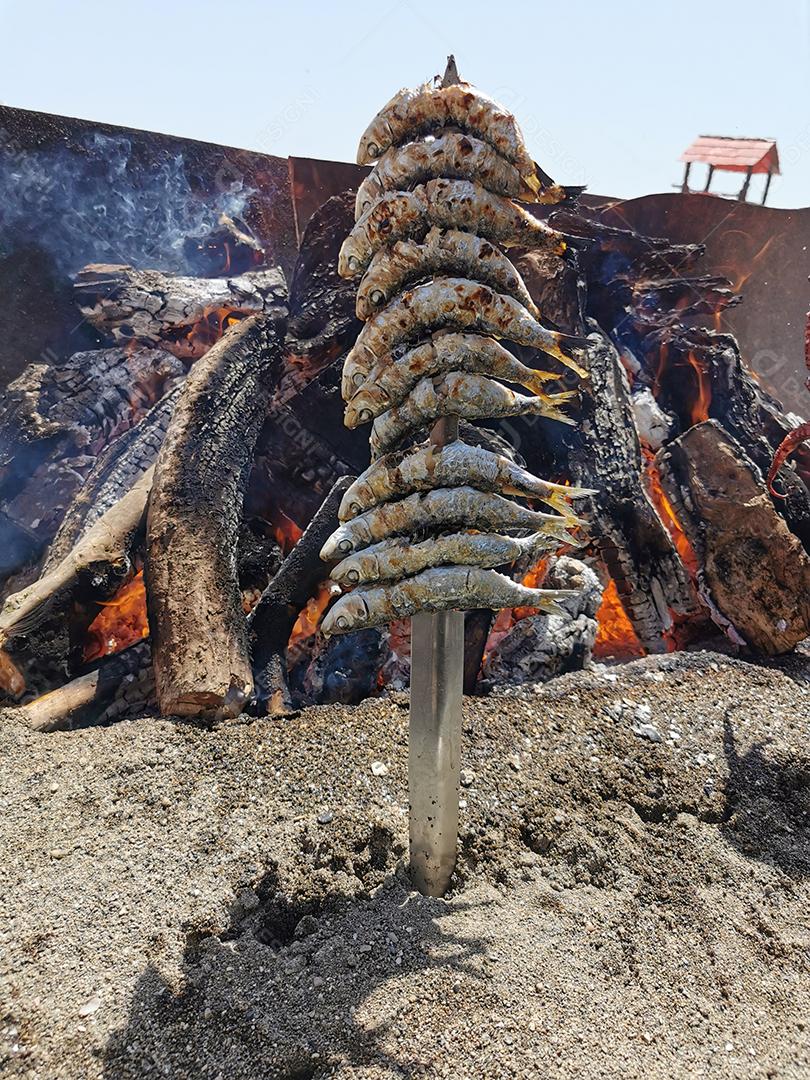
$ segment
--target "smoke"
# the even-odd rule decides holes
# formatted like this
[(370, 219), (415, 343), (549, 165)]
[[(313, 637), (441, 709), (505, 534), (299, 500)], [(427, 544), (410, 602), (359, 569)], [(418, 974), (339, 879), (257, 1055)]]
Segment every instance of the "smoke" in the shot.
[(216, 225), (222, 212), (239, 217), (251, 193), (237, 178), (226, 190), (204, 200), (193, 192), (184, 171), (182, 154), (162, 155), (148, 164), (132, 156), (132, 142), (125, 136), (110, 136), (97, 132), (84, 135), (76, 148), (50, 147), (41, 151), (17, 150), (12, 141), (0, 133), (0, 256), (23, 244), (36, 244), (49, 252), (61, 270), (71, 274), (90, 262), (114, 262), (178, 273), (194, 273), (182, 249), (186, 237), (201, 237)]

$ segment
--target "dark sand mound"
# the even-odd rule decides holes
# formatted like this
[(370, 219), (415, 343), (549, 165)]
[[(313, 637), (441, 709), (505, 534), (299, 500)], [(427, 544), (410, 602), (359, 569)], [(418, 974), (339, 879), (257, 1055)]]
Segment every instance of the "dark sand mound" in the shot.
[(4, 1072), (11, 1077), (126, 1080), (130, 1078), (401, 1077), (809, 1077), (810, 1069), (810, 666), (801, 656), (767, 669), (702, 652), (565, 677), (536, 692), (466, 701), (461, 860), (455, 892), (448, 901), (425, 900), (406, 889), (406, 701), (378, 700), (357, 708), (315, 708), (284, 724), (259, 722), (208, 732), (178, 721), (146, 719), (100, 730), (34, 736), (8, 711), (0, 724), (2, 857), (0, 914)]

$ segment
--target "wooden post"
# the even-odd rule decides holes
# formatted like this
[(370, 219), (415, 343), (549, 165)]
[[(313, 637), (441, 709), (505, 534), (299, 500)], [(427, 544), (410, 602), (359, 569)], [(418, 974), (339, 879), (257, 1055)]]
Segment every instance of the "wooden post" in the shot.
[(689, 191), (688, 182), (691, 169), (691, 162), (686, 162), (683, 180), (681, 189), (682, 193), (688, 193)]
[(709, 191), (714, 172), (715, 165), (709, 163), (708, 170), (706, 180), (704, 188), (704, 193)]
[(761, 205), (765, 206), (769, 190), (773, 174), (770, 170), (767, 174), (767, 177), (761, 201)]
[(747, 171), (745, 180), (738, 196), (738, 201), (745, 201), (747, 196), (748, 191), (752, 175), (752, 169), (750, 166)]

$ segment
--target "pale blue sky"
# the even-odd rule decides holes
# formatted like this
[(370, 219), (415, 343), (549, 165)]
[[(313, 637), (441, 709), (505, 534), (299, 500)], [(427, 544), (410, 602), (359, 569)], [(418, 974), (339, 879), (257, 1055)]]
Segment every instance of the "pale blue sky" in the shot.
[[(172, 133), (272, 153), (352, 160), (359, 135), (373, 114), (401, 85), (412, 85), (442, 70), (446, 53), (455, 52), (462, 75), (511, 107), (522, 123), (532, 154), (555, 178), (568, 183), (587, 183), (591, 191), (629, 197), (670, 188), (681, 176), (680, 153), (697, 133), (777, 137), (784, 174), (771, 185), (771, 206), (810, 205), (810, 0), (697, 0), (506, 3), (495, 0), (330, 3), (208, 2), (79, 0), (75, 3), (0, 1), (4, 45), (0, 73), (0, 99), (6, 104)], [(726, 173), (715, 186), (722, 191), (737, 191), (739, 179)]]

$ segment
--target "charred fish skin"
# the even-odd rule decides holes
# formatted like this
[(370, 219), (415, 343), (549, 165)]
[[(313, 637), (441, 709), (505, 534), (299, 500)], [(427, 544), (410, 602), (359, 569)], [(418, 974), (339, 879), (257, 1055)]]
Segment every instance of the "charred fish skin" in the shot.
[(431, 281), (406, 290), (366, 322), (344, 363), (341, 388), (344, 400), (349, 401), (369, 375), (372, 367), (398, 346), (440, 329), (450, 329), (463, 332), (473, 331), (488, 336), (505, 339), (546, 352), (582, 377), (587, 377), (587, 371), (563, 351), (563, 347), (581, 349), (589, 344), (586, 338), (574, 337), (546, 329), (518, 302), (470, 279), (437, 276)]
[(406, 192), (394, 191), (386, 193), (360, 217), (339, 251), (338, 272), (344, 278), (357, 277), (366, 269), (376, 251), (385, 245), (402, 238), (423, 236), (431, 226), (470, 231), (503, 246), (519, 246), (561, 255), (567, 250), (565, 237), (509, 199), (490, 192), (472, 181), (435, 179)]
[(359, 219), (368, 208), (388, 191), (404, 190), (432, 179), (442, 178), (475, 181), (493, 193), (529, 202), (535, 201), (537, 195), (521, 176), (517, 168), (487, 143), (473, 136), (458, 132), (440, 134), (431, 142), (412, 142), (404, 145), (391, 147), (383, 153), (372, 171), (359, 187), (355, 205), (355, 220)]
[[(428, 82), (415, 89), (406, 88), (399, 91), (373, 119), (361, 137), (357, 155), (357, 164), (371, 164), (391, 147), (448, 126), (453, 126), (491, 145), (501, 156), (514, 165), (527, 184), (535, 191), (542, 189), (535, 164), (528, 152), (517, 120), (506, 108), (468, 83), (463, 82), (444, 87), (436, 87)], [(561, 201), (566, 194), (554, 184), (546, 193), (550, 201)]]
[(488, 531), (519, 529), (531, 530), (553, 537), (561, 542), (577, 546), (578, 542), (569, 534), (570, 527), (585, 524), (570, 511), (567, 515), (551, 514), (530, 510), (496, 494), (480, 492), (467, 485), (452, 489), (439, 489), (413, 494), (398, 501), (381, 504), (343, 524), (328, 538), (321, 551), (321, 558), (328, 562), (337, 560), (385, 539), (396, 536), (411, 536), (434, 529), (448, 530), (459, 527)]
[(430, 340), (406, 352), (400, 357), (381, 361), (374, 365), (367, 378), (347, 404), (344, 420), (346, 426), (352, 428), (372, 420), (390, 408), (402, 404), (421, 379), (453, 371), (462, 371), (474, 375), (483, 375), (525, 387), (538, 397), (546, 395), (545, 384), (560, 379), (559, 374), (526, 366), (494, 339), (475, 334), (439, 333)]
[(597, 493), (592, 490), (551, 483), (535, 476), (506, 457), (481, 447), (468, 445), (460, 439), (440, 447), (428, 442), (404, 451), (389, 453), (373, 463), (353, 482), (344, 495), (338, 511), (339, 522), (345, 523), (377, 505), (417, 492), (468, 485), (478, 490), (541, 500), (562, 515), (571, 514), (571, 502)]
[(533, 534), (528, 537), (514, 538), (492, 533), (453, 533), (415, 543), (408, 538), (401, 537), (384, 540), (342, 560), (331, 572), (331, 578), (343, 586), (365, 585), (381, 581), (395, 581), (430, 568), (446, 565), (471, 565), (488, 568), (509, 564), (527, 555), (533, 558), (555, 546), (557, 541), (542, 534)]
[(464, 610), (486, 606), (495, 610), (519, 606), (534, 607), (549, 613), (560, 613), (556, 601), (576, 595), (574, 591), (532, 589), (519, 584), (494, 570), (460, 566), (431, 568), (387, 587), (361, 587), (339, 599), (324, 618), (321, 629), (327, 635), (384, 624), (398, 618), (408, 617), (419, 611)]
[(523, 415), (538, 415), (572, 426), (576, 422), (558, 409), (577, 395), (577, 391), (564, 391), (556, 394), (531, 397), (519, 394), (505, 386), (485, 377), (459, 372), (450, 372), (445, 377), (421, 380), (401, 405), (389, 409), (375, 419), (369, 441), (373, 460), (393, 450), (404, 438), (446, 416), (457, 416), (468, 420), (501, 418)]
[(413, 240), (401, 240), (376, 252), (358, 288), (356, 304), (357, 317), (364, 321), (387, 304), (405, 286), (435, 274), (449, 275), (474, 279), (514, 299), (525, 307), (535, 319), (540, 320), (540, 315), (519, 272), (505, 255), (488, 241), (468, 232), (431, 228), (421, 243)]

